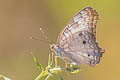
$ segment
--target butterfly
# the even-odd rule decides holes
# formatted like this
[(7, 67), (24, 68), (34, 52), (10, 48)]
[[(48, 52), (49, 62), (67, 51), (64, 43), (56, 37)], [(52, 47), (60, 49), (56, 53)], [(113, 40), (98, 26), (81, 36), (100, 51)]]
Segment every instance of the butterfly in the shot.
[(64, 28), (60, 34), (59, 35), (57, 39), (57, 40), (56, 44), (54, 44), (50, 45), (51, 50), (52, 50), (55, 55), (56, 56), (57, 56), (63, 59), (65, 62), (70, 63), (75, 63), (79, 65), (83, 65), (94, 66), (100, 62), (100, 57), (101, 59), (102, 55), (105, 51), (104, 49), (99, 46), (97, 41), (96, 38), (96, 26), (99, 19), (99, 17), (97, 11), (90, 7), (86, 7), (81, 10), (76, 14), (75, 15)]

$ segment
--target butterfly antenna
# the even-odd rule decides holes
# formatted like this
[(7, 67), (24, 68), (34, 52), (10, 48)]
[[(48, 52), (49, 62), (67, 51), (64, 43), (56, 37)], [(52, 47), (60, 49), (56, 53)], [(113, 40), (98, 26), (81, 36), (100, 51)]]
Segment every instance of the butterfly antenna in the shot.
[(40, 28), (40, 31), (44, 36), (48, 43), (51, 44), (52, 43), (49, 39), (46, 33), (45, 34), (45, 30), (44, 32), (41, 26)]
[(49, 44), (48, 41), (42, 40), (44, 39), (40, 39), (33, 37), (29, 37), (30, 39), (42, 41), (43, 42)]

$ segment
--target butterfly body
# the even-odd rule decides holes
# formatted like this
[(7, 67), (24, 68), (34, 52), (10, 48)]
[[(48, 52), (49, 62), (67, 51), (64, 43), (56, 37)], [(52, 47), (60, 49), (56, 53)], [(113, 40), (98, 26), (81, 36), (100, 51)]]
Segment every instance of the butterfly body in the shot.
[(56, 44), (52, 45), (51, 44), (51, 49), (55, 54), (55, 55), (60, 57), (64, 60), (70, 63), (76, 63), (80, 65), (82, 64), (83, 65), (94, 66), (100, 62), (100, 57), (101, 59), (103, 52), (104, 54), (104, 49), (101, 48), (98, 44), (96, 38), (96, 26), (98, 19), (99, 19), (98, 14), (94, 9), (90, 7), (87, 7), (83, 9), (76, 14), (67, 25), (63, 30), (58, 37), (57, 42)]

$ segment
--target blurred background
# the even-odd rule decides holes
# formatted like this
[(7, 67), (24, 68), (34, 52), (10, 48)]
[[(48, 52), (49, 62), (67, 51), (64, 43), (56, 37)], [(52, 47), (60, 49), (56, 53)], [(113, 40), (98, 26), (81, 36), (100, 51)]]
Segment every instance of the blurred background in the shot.
[[(44, 31), (48, 34), (49, 39), (54, 43), (56, 42), (56, 39), (59, 33), (64, 27), (67, 23), (74, 15), (77, 12), (83, 8), (87, 6), (91, 6), (99, 12), (100, 19), (97, 26), (97, 39), (99, 43), (106, 51), (101, 60), (100, 64), (99, 64), (95, 67), (88, 67), (86, 66), (82, 67), (82, 71), (79, 74), (75, 75), (70, 75), (66, 77), (63, 74), (63, 78), (64, 76), (66, 80), (120, 80), (120, 41), (120, 5), (120, 1), (118, 0), (0, 0), (0, 74), (5, 75), (12, 79), (13, 80), (32, 80), (37, 76), (38, 76), (40, 72), (37, 68), (33, 61), (32, 57), (31, 52), (38, 58), (39, 58), (40, 63), (46, 66), (47, 64), (48, 55), (50, 51), (48, 44), (45, 43), (38, 40), (32, 40), (28, 38), (31, 37), (35, 37), (39, 39), (43, 39), (44, 41), (44, 36), (39, 32), (40, 25), (44, 25), (43, 26)], [(60, 60), (59, 60), (60, 63), (64, 61)]]

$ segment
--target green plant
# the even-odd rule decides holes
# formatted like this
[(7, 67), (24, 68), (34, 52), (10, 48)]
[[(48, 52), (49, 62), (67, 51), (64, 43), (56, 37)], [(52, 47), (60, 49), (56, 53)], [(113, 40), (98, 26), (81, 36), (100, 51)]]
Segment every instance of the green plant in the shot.
[[(44, 76), (45, 78), (45, 80), (49, 80), (51, 76), (52, 77), (55, 75), (53, 74), (58, 74), (63, 71), (68, 71), (73, 74), (75, 74), (79, 72), (80, 68), (78, 65), (74, 64), (67, 64), (67, 67), (63, 68), (62, 68), (59, 66), (58, 65), (57, 57), (56, 55), (53, 62), (53, 56), (52, 54), (52, 59), (50, 53), (48, 59), (48, 64), (46, 68), (43, 67), (42, 64), (40, 64), (37, 58), (33, 56), (33, 59), (36, 64), (38, 68), (42, 70), (40, 74), (37, 76), (35, 80), (41, 80)], [(61, 78), (60, 76), (60, 80), (63, 80), (62, 76)], [(54, 66), (53, 63), (54, 62), (55, 62)], [(52, 68), (52, 66), (53, 66), (53, 67)]]

